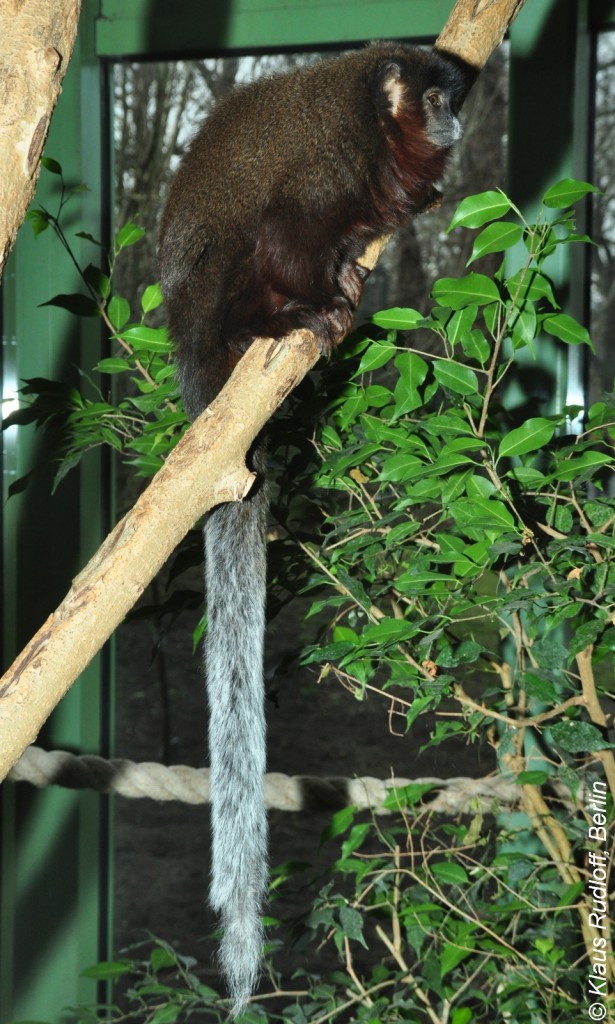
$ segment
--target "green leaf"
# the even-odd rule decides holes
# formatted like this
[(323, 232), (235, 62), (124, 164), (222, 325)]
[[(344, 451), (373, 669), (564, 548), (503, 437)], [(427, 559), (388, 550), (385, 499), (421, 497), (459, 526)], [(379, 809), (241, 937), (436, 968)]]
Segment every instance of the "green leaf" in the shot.
[(496, 284), (490, 278), (480, 274), (472, 273), (461, 278), (442, 278), (436, 281), (432, 290), (432, 295), (435, 301), (441, 305), (453, 310), (457, 310), (470, 305), (483, 305), (500, 300), (499, 292)]
[(482, 645), (472, 640), (468, 640), (463, 642), (457, 647), (443, 649), (437, 659), (437, 664), (445, 668), (457, 667), (462, 664), (470, 664), (478, 660), (485, 649)]
[(150, 1019), (150, 1024), (175, 1024), (182, 1010), (182, 1006), (178, 1003), (168, 1003), (161, 1005)]
[[(9, 486), (8, 493), (9, 498), (21, 493), (25, 491), (28, 486), (30, 480), (33, 475), (33, 471), (19, 477)], [(3, 428), (9, 425), (4, 419), (3, 424)]]
[[(431, 584), (445, 585), (449, 582), (450, 578), (448, 574), (424, 570), (418, 570), (412, 569), (401, 574), (397, 580), (397, 588), (402, 592), (406, 594), (415, 594), (417, 591), (422, 592), (429, 588)], [(417, 630), (406, 624), (406, 629), (407, 635), (399, 638), (401, 639), (407, 639)]]
[(132, 970), (132, 966), (130, 962), (126, 961), (103, 961), (86, 968), (80, 972), (80, 976), (101, 980), (111, 980), (122, 976), (128, 973)]
[(332, 816), (330, 824), (323, 830), (320, 839), (321, 844), (346, 832), (354, 820), (356, 809), (353, 805), (343, 808)]
[(613, 514), (611, 503), (607, 501), (602, 502), (597, 500), (587, 502), (584, 507), (584, 511), (590, 522), (595, 527), (600, 528), (610, 521)]
[(491, 352), (491, 348), (482, 331), (476, 328), (466, 335), (461, 340), (461, 345), (464, 353), (468, 359), (472, 359), (478, 362), (483, 368), (489, 360)]
[(168, 352), (171, 346), (166, 329), (165, 327), (158, 328), (154, 328), (139, 324), (121, 331), (121, 338), (136, 349), (144, 348), (151, 352)]
[(596, 187), (589, 183), (570, 178), (565, 178), (548, 190), (543, 197), (543, 204), (549, 208), (562, 209), (569, 207), (589, 193), (595, 193), (599, 191)]
[(145, 235), (145, 231), (136, 224), (129, 222), (122, 227), (115, 237), (115, 244), (117, 249), (120, 250), (137, 242)]
[(598, 619), (594, 619), (580, 625), (575, 631), (569, 645), (569, 654), (572, 658), (582, 651), (590, 645), (595, 643), (604, 628), (604, 623)]
[(604, 738), (598, 729), (592, 724), (585, 722), (567, 720), (556, 724), (551, 729), (551, 734), (554, 741), (564, 750), (570, 753), (587, 753), (610, 748), (609, 740)]
[(316, 663), (322, 663), (328, 661), (340, 661), (345, 657), (352, 654), (356, 651), (356, 644), (349, 642), (340, 642), (316, 647), (309, 650), (301, 659), (301, 664), (306, 665)]
[(517, 785), (542, 785), (549, 779), (549, 775), (546, 771), (533, 770), (531, 771), (524, 771), (518, 774), (516, 778)]
[(337, 451), (343, 451), (343, 446), (342, 441), (337, 431), (330, 425), (325, 425), (322, 430), (321, 439), (323, 444), (336, 450)]
[(571, 345), (586, 344), (593, 348), (590, 335), (586, 328), (580, 324), (572, 317), (567, 314), (559, 313), (544, 318), (542, 322), (542, 328), (548, 333)]
[(118, 357), (111, 357), (99, 361), (95, 368), (98, 372), (108, 374), (114, 374), (124, 372), (131, 369), (130, 363), (125, 359)]
[(465, 198), (458, 206), (447, 229), (447, 233), (459, 225), (468, 228), (478, 228), (491, 221), (496, 220), (508, 213), (512, 206), (510, 200), (501, 191), (486, 191)]
[(145, 289), (141, 298), (141, 306), (144, 313), (146, 313), (160, 306), (163, 300), (160, 285), (156, 283), (145, 288)]
[(411, 330), (416, 328), (424, 323), (425, 319), (424, 315), (415, 309), (407, 308), (394, 307), (387, 310), (380, 311), (371, 317), (372, 321), (378, 325), (390, 329), (407, 330)]
[(514, 319), (512, 327), (512, 332), (513, 346), (515, 351), (526, 346), (531, 346), (537, 332), (538, 320), (535, 305), (529, 304), (520, 309)]
[(55, 296), (46, 302), (39, 304), (42, 306), (54, 306), (62, 308), (77, 316), (84, 317), (94, 317), (99, 315), (99, 309), (95, 301), (88, 296), (79, 293), (74, 293), (70, 294), (60, 294)]
[(342, 429), (348, 429), (351, 423), (367, 410), (368, 404), (363, 391), (357, 391), (357, 393), (345, 399), (343, 405), (337, 413), (339, 424)]
[(400, 643), (410, 638), (416, 631), (416, 627), (410, 622), (400, 619), (391, 619), (385, 619), (380, 623), (366, 627), (363, 632), (362, 639), (363, 644), (374, 644), (378, 646), (386, 646)]
[(62, 174), (62, 169), (60, 164), (54, 159), (46, 156), (42, 156), (40, 161), (42, 166), (51, 173), (61, 176)]
[(411, 351), (400, 355), (395, 360), (395, 366), (399, 373), (399, 379), (394, 389), (395, 407), (395, 417), (398, 418), (406, 415), (423, 405), (423, 398), (418, 388), (424, 381), (428, 372), (428, 364), (419, 356)]
[(368, 404), (371, 408), (383, 408), (391, 403), (393, 399), (393, 394), (389, 389), (381, 385), (370, 385), (365, 390), (365, 397)]
[(487, 254), (504, 251), (514, 246), (521, 240), (523, 233), (522, 225), (506, 223), (500, 223), (490, 224), (478, 235), (474, 241), (472, 252), (466, 264), (468, 265), (477, 259)]
[(467, 1007), (462, 1007), (453, 1009), (451, 1020), (451, 1024), (470, 1024), (473, 1017), (473, 1011)]
[(474, 437), (473, 432), (466, 418), (461, 414), (454, 410), (447, 410), (441, 415), (436, 414), (430, 415), (425, 421), (423, 427), (426, 433), (431, 435), (439, 440), (443, 438), (447, 440), (451, 437)]
[(389, 457), (385, 462), (378, 477), (379, 480), (400, 483), (415, 478), (418, 472), (423, 468), (424, 464), (419, 458), (406, 452)]
[(539, 450), (551, 441), (555, 430), (554, 424), (545, 418), (530, 418), (520, 427), (513, 430), (501, 441), (499, 448), (499, 457), (509, 457), (528, 453)]
[(440, 959), (440, 977), (443, 978), (452, 970), (470, 955), (471, 951), (469, 948), (457, 945), (453, 943), (448, 943), (444, 945)]
[(396, 810), (402, 807), (412, 807), (419, 803), (424, 795), (434, 789), (435, 783), (431, 782), (428, 783), (410, 783), (405, 786), (393, 785), (384, 802), (384, 807), (389, 809)]
[(375, 370), (386, 364), (395, 354), (397, 350), (395, 345), (390, 342), (372, 342), (362, 356), (358, 369), (354, 375), (355, 377)]
[(360, 848), (365, 840), (371, 833), (371, 824), (364, 822), (353, 826), (347, 839), (342, 843), (341, 852), (344, 859), (349, 858), (353, 852)]
[(554, 479), (569, 482), (588, 472), (592, 472), (604, 466), (609, 465), (613, 461), (612, 457), (605, 453), (590, 450), (584, 452), (578, 456), (573, 456), (560, 463), (552, 475)]
[(83, 272), (84, 278), (89, 287), (101, 298), (108, 298), (110, 287), (110, 281), (108, 276), (98, 267), (90, 263)]
[(118, 296), (113, 296), (109, 302), (107, 308), (107, 313), (112, 325), (118, 333), (130, 318), (130, 306), (127, 300)]
[(478, 390), (478, 382), (476, 374), (471, 368), (461, 364), (454, 363), (448, 360), (439, 359), (434, 362), (434, 375), (440, 385), (458, 394), (464, 395), (476, 394)]
[(537, 302), (544, 297), (554, 309), (558, 308), (553, 291), (552, 283), (546, 276), (532, 269), (522, 269), (505, 281), (506, 287), (511, 297), (518, 307), (524, 307), (527, 302)]
[(456, 451), (446, 447), (433, 465), (425, 467), (422, 474), (425, 478), (433, 475), (437, 476), (448, 475), (457, 469), (465, 467), (474, 461), (462, 451)]
[(176, 955), (170, 949), (164, 946), (156, 946), (152, 951), (150, 955), (150, 961), (154, 974), (163, 969), (177, 966), (178, 960)]
[(536, 641), (532, 648), (532, 653), (540, 668), (557, 671), (565, 665), (566, 659), (566, 649), (556, 634), (550, 634)]
[(471, 500), (461, 500), (451, 505), (451, 511), (457, 523), (461, 526), (471, 528), (509, 530), (515, 526), (513, 516), (503, 502), (497, 500), (476, 498)]
[(561, 895), (558, 901), (558, 907), (563, 907), (572, 906), (577, 903), (578, 898), (584, 890), (585, 886), (584, 880), (581, 880), (568, 886)]
[(423, 383), (428, 373), (428, 364), (420, 356), (413, 352), (399, 354), (395, 360), (395, 366), (399, 373), (400, 380), (406, 388), (413, 391), (417, 389), (419, 385)]
[(434, 876), (440, 881), (446, 884), (452, 884), (463, 885), (469, 882), (468, 876), (464, 868), (456, 862), (442, 861), (434, 863), (430, 868)]
[(50, 225), (50, 217), (46, 212), (40, 209), (32, 209), (26, 215), (26, 219), (32, 224), (33, 233), (35, 238), (48, 228)]
[(507, 472), (506, 476), (514, 480), (525, 489), (530, 490), (536, 490), (540, 488), (545, 480), (545, 475), (541, 471), (531, 467), (517, 466)]
[(367, 946), (362, 932), (363, 926), (363, 920), (362, 916), (358, 910), (345, 904), (340, 907), (339, 917), (342, 928), (346, 937), (352, 940), (357, 941), (367, 949)]
[(446, 333), (449, 340), (453, 346), (463, 340), (472, 330), (477, 313), (478, 307), (474, 305), (455, 311), (446, 325)]
[(103, 248), (102, 243), (89, 233), (85, 232), (76, 232), (75, 237), (86, 240), (90, 242), (100, 248)]

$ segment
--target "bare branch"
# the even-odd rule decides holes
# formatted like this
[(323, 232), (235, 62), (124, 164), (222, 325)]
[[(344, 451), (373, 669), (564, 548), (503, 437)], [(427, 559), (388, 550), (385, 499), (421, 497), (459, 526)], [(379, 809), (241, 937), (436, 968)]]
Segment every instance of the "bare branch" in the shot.
[(0, 137), (2, 141), (0, 148), (0, 278), (5, 263), (34, 192), (40, 167), (40, 158), (54, 109), (74, 45), (82, 0), (29, 0), (27, 4), (3, 3), (0, 7), (0, 38), (2, 42), (0, 61)]

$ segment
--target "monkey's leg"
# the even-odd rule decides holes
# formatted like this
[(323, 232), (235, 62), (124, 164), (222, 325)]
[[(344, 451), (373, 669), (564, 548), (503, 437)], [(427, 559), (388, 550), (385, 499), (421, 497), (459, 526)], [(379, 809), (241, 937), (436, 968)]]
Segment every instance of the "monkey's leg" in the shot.
[(336, 241), (336, 227), (331, 228), (328, 216), (304, 215), (296, 209), (290, 210), (280, 207), (269, 207), (263, 213), (259, 227), (255, 252), (255, 272), (256, 290), (260, 292), (266, 332), (278, 338), (294, 328), (305, 327), (314, 332), (324, 355), (329, 355), (351, 329), (355, 310), (362, 291), (364, 272), (355, 262), (342, 256)]

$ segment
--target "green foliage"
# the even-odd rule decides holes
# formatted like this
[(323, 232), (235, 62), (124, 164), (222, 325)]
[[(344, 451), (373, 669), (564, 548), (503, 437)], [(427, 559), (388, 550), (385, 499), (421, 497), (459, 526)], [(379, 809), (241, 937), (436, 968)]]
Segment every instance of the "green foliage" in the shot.
[[(20, 392), (27, 405), (3, 421), (3, 429), (18, 423), (60, 427), (62, 439), (55, 485), (78, 463), (86, 452), (101, 445), (107, 445), (122, 456), (138, 475), (148, 477), (157, 471), (188, 424), (180, 402), (172, 359), (171, 344), (165, 326), (152, 326), (148, 322), (162, 304), (159, 284), (153, 284), (145, 288), (140, 298), (137, 318), (133, 320), (130, 303), (114, 291), (114, 274), (116, 263), (126, 248), (138, 243), (144, 236), (144, 229), (133, 223), (125, 224), (114, 237), (110, 252), (106, 256), (97, 240), (82, 231), (75, 235), (99, 248), (104, 259), (102, 267), (92, 263), (82, 269), (63, 225), (65, 209), (71, 198), (86, 187), (66, 188), (59, 163), (43, 157), (45, 169), (59, 178), (59, 196), (57, 210), (53, 213), (43, 207), (33, 208), (27, 215), (36, 236), (49, 229), (53, 230), (78, 272), (83, 291), (55, 296), (42, 304), (64, 309), (79, 317), (98, 317), (109, 339), (110, 354), (98, 362), (94, 370), (103, 375), (103, 383), (97, 387), (86, 377), (82, 389), (68, 387), (40, 379), (28, 379)], [(12, 486), (11, 493), (22, 491), (25, 481), (21, 480)]]
[[(463, 708), (472, 706), (463, 694), (463, 680), (483, 672), (498, 688), (506, 639), (516, 667), (543, 675), (535, 645), (567, 622), (571, 647), (550, 670), (554, 694), (563, 702), (578, 693), (578, 676), (569, 668), (573, 658), (591, 645), (600, 659), (612, 648), (613, 566), (613, 503), (603, 495), (603, 481), (612, 464), (615, 408), (608, 396), (590, 410), (582, 433), (568, 432), (578, 408), (530, 416), (502, 407), (503, 392), (524, 350), (534, 358), (552, 335), (567, 344), (591, 344), (586, 329), (559, 309), (545, 266), (555, 249), (578, 239), (569, 209), (547, 222), (545, 213), (529, 225), (504, 194), (491, 191), (462, 201), (451, 227), (481, 227), (469, 263), (485, 252), (508, 251), (492, 279), (477, 273), (436, 281), (430, 315), (395, 308), (372, 318), (387, 334), (356, 341), (350, 355), (360, 358), (355, 380), (333, 406), (331, 425), (322, 434), (318, 484), (346, 500), (329, 503), (325, 543), (313, 551), (312, 587), (328, 587), (328, 599), (319, 594), (317, 607), (335, 621), (330, 644), (313, 646), (304, 661), (325, 664), (359, 691), (378, 679), (378, 689), (407, 691), (406, 707), (434, 710), (453, 688)], [(569, 180), (548, 191), (544, 206), (565, 206), (592, 188)], [(589, 712), (579, 704), (566, 712), (581, 723)], [(419, 344), (399, 339), (398, 331), (418, 332)], [(591, 517), (584, 509), (588, 481), (592, 483)], [(512, 685), (524, 692), (525, 681), (521, 672)], [(487, 705), (477, 715), (490, 719)], [(503, 221), (514, 210), (516, 221)]]
[[(272, 906), (286, 886), (312, 887), (312, 907), (298, 921), (269, 923), (268, 998), (253, 1001), (244, 1020), (326, 1021), (557, 1024), (584, 1018), (588, 961), (593, 949), (582, 863), (588, 844), (584, 799), (593, 780), (608, 780), (611, 817), (615, 762), (607, 737), (604, 699), (612, 685), (608, 667), (613, 649), (615, 505), (604, 487), (613, 462), (615, 403), (607, 393), (587, 411), (583, 426), (572, 431), (580, 410), (514, 406), (506, 390), (524, 364), (553, 362), (555, 347), (592, 344), (585, 328), (560, 309), (548, 262), (562, 247), (589, 240), (576, 234), (571, 206), (593, 188), (569, 178), (548, 190), (536, 222), (529, 223), (504, 193), (489, 191), (462, 201), (448, 229), (476, 230), (469, 266), (484, 255), (505, 254), (494, 275), (476, 272), (435, 282), (430, 312), (394, 308), (375, 315), (370, 329), (351, 338), (322, 389), (306, 382), (290, 417), (282, 412), (272, 445), (282, 493), (273, 505), (280, 529), (271, 557), (275, 586), (314, 595), (310, 616), (324, 625), (302, 659), (361, 699), (369, 689), (402, 709), (408, 731), (419, 714), (433, 713), (432, 745), (453, 734), (496, 747), (500, 772), (520, 786), (519, 814), (469, 807), (464, 819), (435, 821), (422, 807), (431, 787), (412, 785), (389, 796), (390, 817), (361, 819), (351, 807), (337, 813), (322, 839), (334, 862), (314, 876), (302, 865), (282, 865), (271, 882)], [(116, 403), (89, 402), (69, 390), (55, 394), (48, 382), (29, 383), (37, 419), (43, 422), (55, 400), (69, 410), (69, 463), (92, 443), (108, 443), (144, 473), (156, 467), (183, 427), (165, 333), (144, 322), (161, 300), (155, 285), (142, 293), (140, 321), (132, 322), (127, 300), (113, 294), (113, 261), (140, 231), (130, 224), (117, 235), (107, 271), (84, 271), (84, 295), (56, 297), (55, 303), (105, 319), (117, 349), (97, 367), (106, 374), (129, 376), (137, 393)], [(89, 975), (122, 982), (124, 999), (106, 1019), (150, 1022), (225, 1019), (225, 1000), (199, 982), (196, 962), (157, 942), (149, 956), (100, 965)], [(309, 963), (288, 982), (275, 971), (276, 951), (293, 943)], [(305, 493), (315, 494), (324, 520), (320, 542), (305, 524)], [(59, 225), (46, 211), (34, 211), (35, 231)], [(336, 964), (319, 967), (318, 949), (333, 949)], [(323, 422), (314, 449), (306, 422)], [(78, 1011), (79, 1022), (103, 1019), (95, 1010)]]

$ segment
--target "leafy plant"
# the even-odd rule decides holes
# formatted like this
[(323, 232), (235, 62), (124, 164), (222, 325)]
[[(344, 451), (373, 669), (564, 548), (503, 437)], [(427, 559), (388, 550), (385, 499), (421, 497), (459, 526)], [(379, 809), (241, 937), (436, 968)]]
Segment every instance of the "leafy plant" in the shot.
[[(496, 748), (500, 772), (517, 785), (519, 812), (513, 820), (498, 807), (470, 807), (463, 821), (437, 821), (421, 803), (429, 787), (411, 786), (390, 795), (390, 819), (363, 819), (350, 807), (336, 816), (324, 839), (339, 846), (326, 873), (311, 876), (312, 909), (298, 921), (270, 923), (269, 993), (251, 1005), (245, 1020), (329, 1021), (542, 1024), (586, 1019), (590, 1002), (599, 1007), (591, 1019), (608, 1019), (613, 957), (609, 930), (597, 923), (598, 889), (590, 885), (596, 865), (612, 863), (612, 805), (615, 788), (615, 759), (608, 739), (606, 701), (612, 693), (615, 504), (608, 494), (615, 430), (615, 403), (608, 393), (588, 410), (527, 407), (512, 398), (511, 384), (523, 360), (538, 359), (544, 346), (592, 345), (585, 328), (560, 308), (548, 263), (564, 247), (590, 241), (576, 233), (572, 208), (593, 186), (567, 178), (547, 191), (537, 218), (531, 222), (499, 191), (468, 197), (458, 208), (449, 230), (478, 230), (469, 263), (501, 252), (502, 263), (491, 277), (476, 271), (435, 282), (430, 313), (395, 308), (374, 316), (372, 327), (349, 340), (325, 398), (303, 387), (307, 416), (328, 401), (328, 418), (313, 447), (299, 431), (286, 476), (313, 492), (313, 452), (323, 531), (299, 529), (280, 497), (275, 510), (284, 535), (277, 542), (276, 578), (291, 561), (294, 576), (313, 597), (310, 616), (326, 624), (302, 659), (361, 699), (369, 692), (383, 696), (408, 731), (420, 713), (434, 715), (433, 746), (454, 733)], [(107, 276), (84, 271), (85, 296), (62, 298), (105, 318), (122, 353), (100, 363), (102, 371), (129, 373), (139, 394), (112, 407), (95, 443), (110, 443), (148, 473), (181, 429), (165, 335), (152, 334), (143, 321), (159, 293), (147, 290), (140, 323), (130, 324), (127, 303), (110, 295), (118, 239)], [(97, 969), (132, 980), (112, 1020), (220, 1019), (225, 1003), (199, 983), (195, 963), (158, 942), (150, 955)], [(276, 951), (292, 940), (300, 950), (310, 945), (309, 968), (297, 972), (290, 985), (275, 972)], [(308, 883), (305, 866), (283, 865), (273, 879), (272, 897), (287, 885)], [(69, 460), (89, 443), (75, 403)], [(320, 968), (316, 947), (333, 948), (336, 959)], [(607, 988), (588, 988), (588, 977), (604, 978)]]
[[(59, 163), (44, 157), (42, 162), (47, 171), (60, 179), (57, 209), (54, 213), (42, 206), (33, 208), (27, 215), (36, 236), (49, 229), (53, 230), (79, 275), (83, 288), (80, 292), (56, 295), (43, 304), (62, 308), (80, 317), (99, 317), (113, 346), (112, 354), (98, 362), (93, 369), (107, 378), (106, 393), (86, 378), (83, 389), (62, 385), (39, 378), (27, 380), (21, 390), (27, 405), (3, 420), (3, 428), (16, 424), (61, 425), (64, 440), (55, 481), (56, 486), (70, 469), (77, 465), (86, 452), (101, 445), (107, 445), (122, 456), (138, 475), (148, 477), (157, 471), (187, 425), (187, 420), (180, 402), (166, 327), (150, 325), (149, 321), (163, 301), (158, 283), (147, 286), (140, 297), (138, 319), (132, 320), (130, 302), (114, 292), (114, 270), (122, 252), (142, 239), (145, 231), (135, 223), (127, 223), (115, 234), (109, 254), (102, 253), (102, 266), (93, 263), (81, 268), (63, 225), (66, 205), (87, 186), (66, 187)], [(77, 232), (75, 236), (101, 249), (100, 243), (88, 233)], [(125, 381), (109, 395), (109, 376)], [(25, 480), (13, 484), (12, 493), (23, 488)]]
[[(422, 965), (435, 1021), (460, 982), (467, 993), (472, 1021), (482, 1019), (471, 979), (481, 978), (480, 991), (503, 950), (512, 916), (521, 915), (504, 975), (496, 1018), (491, 994), (487, 1019), (565, 1020), (578, 996), (568, 972), (578, 956), (592, 965), (606, 936), (592, 924), (593, 895), (585, 889), (592, 853), (612, 858), (612, 835), (605, 826), (615, 792), (615, 765), (604, 702), (613, 687), (608, 665), (613, 649), (615, 504), (604, 488), (614, 460), (615, 406), (609, 394), (594, 405), (576, 433), (580, 409), (516, 411), (503, 397), (524, 350), (534, 357), (550, 335), (566, 345), (591, 344), (586, 328), (560, 309), (546, 268), (559, 247), (589, 240), (576, 234), (571, 207), (593, 187), (567, 179), (546, 192), (537, 221), (529, 223), (503, 192), (488, 192), (462, 201), (449, 228), (479, 228), (469, 264), (488, 253), (506, 253), (493, 277), (474, 272), (436, 282), (429, 316), (415, 310), (391, 309), (372, 318), (387, 331), (382, 337), (354, 341), (360, 363), (321, 436), (318, 482), (339, 498), (329, 501), (323, 543), (303, 546), (314, 567), (309, 586), (319, 590), (311, 610), (333, 623), (329, 642), (315, 644), (303, 659), (336, 678), (357, 697), (375, 690), (403, 715), (408, 729), (419, 714), (436, 713), (432, 745), (454, 732), (495, 746), (501, 772), (519, 784), (525, 846), (532, 859), (507, 853), (507, 828), (501, 828), (494, 858), (471, 876), (462, 851), (442, 874), (401, 856), (398, 869), (415, 895), (405, 903), (405, 920), (419, 923), (413, 906), (429, 904), (419, 932), (439, 948), (440, 982), (432, 956)], [(493, 885), (490, 921), (503, 914), (490, 939), (481, 928), (480, 898)], [(441, 967), (448, 955), (472, 969), (448, 990)], [(448, 933), (430, 901), (447, 907), (446, 923), (466, 936), (436, 941)], [(445, 879), (462, 885), (463, 905), (441, 888)], [(541, 891), (540, 901), (529, 900), (528, 876)], [(595, 796), (599, 796), (598, 829), (590, 830)], [(444, 698), (453, 698), (453, 710), (438, 718)], [(553, 982), (548, 999), (544, 995), (545, 970)], [(570, 939), (570, 912), (576, 919), (576, 938)], [(548, 798), (554, 788), (565, 806)], [(515, 958), (524, 948), (525, 968)]]

